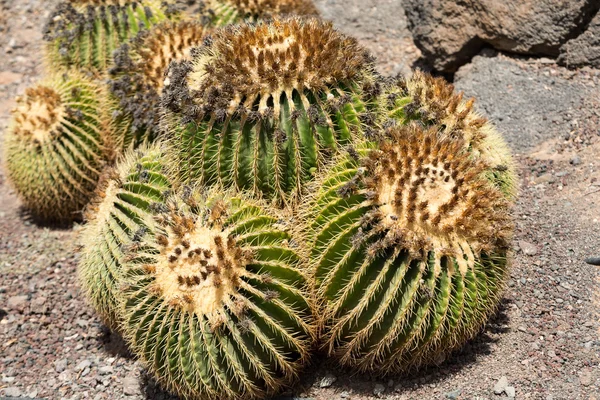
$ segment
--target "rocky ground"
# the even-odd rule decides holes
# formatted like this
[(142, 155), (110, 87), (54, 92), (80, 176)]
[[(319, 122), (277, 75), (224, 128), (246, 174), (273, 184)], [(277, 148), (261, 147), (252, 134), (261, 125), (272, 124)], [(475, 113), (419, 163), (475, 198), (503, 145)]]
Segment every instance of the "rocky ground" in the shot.
[[(600, 284), (597, 269), (583, 262), (584, 258), (600, 254), (600, 69), (567, 70), (544, 58), (512, 58), (487, 50), (456, 72), (456, 87), (477, 98), (479, 109), (493, 120), (505, 134), (516, 155), (522, 183), (520, 199), (514, 211), (517, 223), (513, 272), (500, 310), (479, 336), (442, 365), (411, 376), (394, 376), (384, 380), (352, 375), (323, 359), (317, 359), (299, 385), (282, 399), (336, 400), (341, 399), (499, 399), (506, 398), (554, 400), (600, 399), (600, 351), (598, 305), (595, 289)], [(75, 276), (77, 261), (77, 227), (66, 229), (38, 226), (30, 221), (0, 171), (0, 395), (29, 398), (63, 399), (174, 399), (159, 390), (127, 352), (120, 338), (106, 330), (80, 296)], [(345, 32), (355, 35), (380, 58), (379, 69), (384, 74), (406, 73), (419, 54), (408, 31), (399, 0), (317, 0), (321, 12)], [(40, 54), (41, 26), (55, 0), (0, 0), (0, 136), (6, 125), (14, 96), (24, 91), (43, 71)]]

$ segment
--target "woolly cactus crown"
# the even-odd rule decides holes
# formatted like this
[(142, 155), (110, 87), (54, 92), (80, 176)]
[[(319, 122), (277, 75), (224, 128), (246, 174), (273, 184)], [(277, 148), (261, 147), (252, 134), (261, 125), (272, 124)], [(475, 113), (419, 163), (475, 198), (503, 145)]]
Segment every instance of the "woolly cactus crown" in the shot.
[(483, 162), (487, 164), (487, 174), (508, 198), (513, 198), (517, 195), (518, 185), (514, 162), (507, 144), (491, 123), (474, 110), (474, 99), (465, 100), (462, 93), (456, 93), (454, 87), (442, 78), (436, 78), (420, 71), (416, 71), (411, 78), (392, 81), (383, 91), (383, 95), (386, 99), (388, 110), (388, 117), (395, 121), (405, 122), (416, 120), (427, 126), (436, 126), (450, 136), (461, 139), (474, 157), (481, 158)]

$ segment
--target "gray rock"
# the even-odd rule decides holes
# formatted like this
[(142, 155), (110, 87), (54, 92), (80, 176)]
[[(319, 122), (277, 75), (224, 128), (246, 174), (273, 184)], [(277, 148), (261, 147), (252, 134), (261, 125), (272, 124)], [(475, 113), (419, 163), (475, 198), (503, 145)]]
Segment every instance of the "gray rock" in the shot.
[(519, 246), (524, 255), (533, 256), (538, 254), (538, 247), (533, 244), (527, 241), (523, 240), (519, 241)]
[(123, 391), (125, 395), (130, 395), (130, 396), (139, 394), (140, 390), (140, 385), (138, 376), (134, 373), (132, 372), (127, 375), (123, 380)]
[(22, 392), (20, 388), (12, 386), (13, 387), (8, 387), (4, 389), (4, 395), (8, 397), (20, 397), (22, 394)]
[[(595, 104), (597, 97), (597, 92), (585, 86), (582, 81), (575, 79), (567, 79), (559, 76), (553, 77), (545, 74), (546, 68), (535, 69), (503, 56), (478, 56), (456, 73), (454, 83), (457, 89), (464, 92), (466, 97), (476, 97), (475, 107), (493, 122), (504, 136), (512, 149), (523, 153), (550, 139), (558, 137), (565, 132), (571, 131), (570, 121), (574, 118), (582, 121), (591, 118), (591, 111), (584, 105), (588, 102)], [(571, 112), (572, 118), (565, 117)]]
[(490, 45), (496, 49), (518, 53), (558, 57), (561, 46), (587, 25), (600, 7), (600, 3), (595, 0), (507, 0), (503, 1), (491, 0), (466, 0), (458, 2), (454, 0), (405, 0), (404, 4), (409, 28), (412, 32), (415, 43), (421, 50), (424, 58), (437, 71), (453, 72), (467, 62), (482, 49), (484, 45)]
[(568, 41), (560, 48), (560, 55), (557, 61), (561, 64), (570, 67), (577, 67), (589, 65), (598, 68), (600, 67), (600, 12), (594, 18), (586, 30), (579, 36)]
[(337, 379), (337, 377), (331, 374), (328, 374), (324, 377), (323, 377), (319, 385), (321, 389), (322, 388), (326, 388), (332, 386), (332, 385)]
[(67, 359), (60, 359), (62, 360), (58, 360), (55, 362), (55, 366), (56, 372), (60, 373), (66, 370), (67, 365), (68, 363)]
[(9, 309), (12, 309), (21, 312), (24, 310), (27, 304), (29, 297), (26, 295), (20, 295), (18, 296), (13, 296), (8, 298), (7, 305)]
[[(581, 158), (577, 155), (570, 159), (570, 164), (577, 166), (581, 164)], [(600, 36), (600, 31), (599, 34)]]
[(84, 360), (80, 362), (75, 368), (76, 371), (82, 371), (91, 366), (91, 364), (92, 364), (90, 360)]
[(453, 400), (457, 400), (461, 394), (461, 390), (459, 389), (455, 389), (457, 390), (454, 390), (445, 394), (445, 397), (448, 399)]
[(373, 393), (374, 395), (379, 397), (383, 395), (384, 394), (386, 389), (384, 385), (382, 384), (376, 384), (373, 390)]
[(109, 365), (110, 366), (104, 366), (98, 369), (99, 374), (101, 375), (105, 375), (112, 374), (114, 370), (114, 367)]
[(514, 387), (512, 386), (507, 386), (504, 390), (508, 397), (509, 398), (515, 398), (516, 396), (516, 391)]
[(502, 376), (496, 383), (494, 386), (493, 390), (495, 394), (499, 395), (505, 392), (505, 390), (508, 385), (508, 380), (506, 376)]

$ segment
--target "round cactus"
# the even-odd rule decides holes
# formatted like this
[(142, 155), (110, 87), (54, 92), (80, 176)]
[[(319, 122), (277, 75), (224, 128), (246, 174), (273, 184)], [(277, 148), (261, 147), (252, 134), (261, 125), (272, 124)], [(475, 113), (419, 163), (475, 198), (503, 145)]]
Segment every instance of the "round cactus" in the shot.
[(67, 223), (81, 218), (83, 209), (93, 194), (105, 163), (111, 156), (111, 131), (104, 114), (106, 94), (95, 83), (75, 72), (67, 76), (59, 75), (50, 77), (43, 82), (26, 90), (25, 95), (17, 99), (17, 106), (13, 111), (11, 123), (6, 133), (4, 147), (6, 168), (9, 178), (23, 202), (35, 217), (48, 222)]
[(112, 54), (119, 46), (135, 36), (138, 32), (174, 15), (176, 9), (159, 0), (72, 0), (61, 2), (51, 15), (44, 31), (44, 39), (48, 42), (47, 49), (49, 61), (52, 66), (71, 67), (104, 73), (111, 65), (113, 60)]
[(507, 276), (509, 243), (512, 232), (509, 200), (486, 176), (487, 165), (468, 151), (463, 140), (439, 131), (436, 127), (426, 129), (411, 124), (389, 129), (380, 141), (353, 148), (317, 180), (303, 214), (308, 226), (304, 234), (312, 250), (310, 255), (315, 291), (324, 302), (325, 348), (345, 365), (380, 374), (394, 373), (437, 362), (462, 345), (480, 329), (497, 306)]
[(121, 120), (123, 135), (123, 147), (135, 146), (144, 141), (152, 141), (158, 136), (159, 114), (159, 99), (162, 93), (165, 75), (171, 61), (190, 58), (191, 48), (201, 45), (208, 31), (201, 23), (187, 21), (177, 22), (166, 21), (139, 33), (130, 43), (122, 45), (115, 55), (114, 67), (110, 69), (111, 78), (110, 83), (111, 93), (118, 99), (122, 115), (118, 118)]
[(489, 166), (487, 174), (508, 198), (513, 198), (517, 195), (518, 183), (516, 176), (516, 168), (509, 149), (504, 140), (491, 123), (473, 110), (474, 99), (464, 100), (462, 93), (456, 93), (453, 85), (448, 83), (442, 78), (436, 78), (426, 73), (416, 71), (410, 79), (401, 78), (391, 81), (383, 89), (383, 97), (386, 101), (387, 116), (392, 122), (397, 121), (404, 123), (416, 120), (428, 126), (436, 125), (449, 135), (462, 138), (467, 147), (475, 157), (479, 157)]
[(134, 152), (130, 150), (117, 165), (104, 173), (96, 193), (96, 197), (86, 209), (87, 223), (81, 235), (82, 252), (78, 270), (80, 284), (88, 300), (108, 326), (117, 329), (121, 320), (119, 314), (120, 305), (119, 298), (126, 254), (134, 250), (149, 227), (144, 223), (150, 219), (150, 205), (164, 201), (171, 187), (170, 179), (163, 172), (163, 153), (158, 147), (147, 148), (143, 147)]
[(311, 0), (209, 0), (206, 5), (206, 12), (209, 16), (211, 23), (215, 26), (223, 26), (248, 20), (254, 22), (284, 15), (318, 15), (318, 12)]
[(215, 189), (201, 191), (184, 187), (161, 203), (154, 205), (152, 219), (138, 226), (154, 226), (140, 234), (137, 245), (125, 265), (126, 277), (122, 292), (123, 333), (133, 350), (154, 374), (158, 381), (184, 398), (203, 399), (258, 399), (274, 394), (293, 381), (308, 358), (313, 336), (312, 315), (305, 291), (306, 281), (300, 269), (301, 259), (287, 230), (287, 220), (253, 201)]
[(179, 175), (186, 181), (199, 181), (208, 185), (220, 183), (226, 187), (249, 189), (256, 195), (283, 200), (296, 199), (303, 186), (328, 159), (355, 138), (364, 135), (363, 123), (374, 120), (378, 87), (371, 58), (355, 39), (347, 37), (333, 29), (331, 24), (312, 18), (307, 19), (289, 18), (254, 25), (244, 24), (216, 31), (211, 42), (200, 48), (192, 61), (171, 64), (162, 100), (165, 115), (163, 123)]

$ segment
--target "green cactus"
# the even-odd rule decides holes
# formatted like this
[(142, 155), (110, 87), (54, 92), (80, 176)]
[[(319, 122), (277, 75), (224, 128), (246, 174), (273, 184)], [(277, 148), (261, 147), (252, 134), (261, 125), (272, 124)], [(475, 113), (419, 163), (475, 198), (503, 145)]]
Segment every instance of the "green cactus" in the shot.
[(307, 360), (313, 341), (311, 307), (305, 294), (306, 281), (300, 269), (301, 261), (287, 227), (287, 219), (251, 200), (215, 188), (203, 191), (183, 186), (162, 203), (153, 205), (151, 216), (137, 224), (139, 234), (136, 248), (130, 253), (124, 266), (125, 284), (121, 286), (123, 324), (122, 331), (133, 351), (146, 365), (160, 383), (184, 398), (203, 399), (258, 399), (275, 394), (293, 381)]
[(473, 110), (474, 99), (464, 100), (462, 93), (456, 93), (453, 85), (448, 83), (442, 78), (435, 78), (426, 73), (415, 71), (412, 77), (407, 79), (402, 78), (393, 80), (386, 85), (382, 91), (385, 104), (383, 114), (392, 121), (403, 123), (416, 120), (428, 126), (435, 125), (442, 128), (445, 133), (463, 139), (465, 144), (474, 156), (482, 159), (488, 166), (488, 176), (505, 194), (508, 198), (515, 199), (518, 189), (518, 181), (516, 177), (516, 168), (509, 149), (504, 140), (491, 123)]
[(177, 60), (188, 59), (192, 48), (201, 45), (205, 37), (211, 31), (198, 22), (186, 21), (175, 22), (167, 21), (148, 29), (141, 31), (130, 43), (122, 45), (115, 55), (114, 67), (109, 70), (111, 78), (109, 84), (112, 94), (119, 102), (121, 114), (119, 118), (122, 124), (123, 138), (122, 147), (127, 148), (131, 146), (136, 147), (142, 142), (155, 140), (159, 132), (160, 98), (164, 85), (164, 77), (171, 62)]
[(123, 275), (123, 266), (125, 262), (125, 254), (135, 249), (144, 230), (149, 228), (142, 223), (149, 219), (150, 205), (163, 201), (171, 187), (170, 179), (163, 172), (163, 152), (157, 147), (146, 148), (142, 146), (139, 150), (127, 152), (122, 160), (114, 167), (105, 172), (98, 187), (95, 200), (86, 209), (88, 222), (81, 234), (82, 251), (78, 271), (79, 279), (82, 290), (90, 303), (109, 327), (117, 330), (121, 320), (119, 313), (120, 302), (119, 298)]
[(257, 24), (245, 24), (216, 31), (211, 42), (199, 50), (192, 62), (173, 63), (170, 69), (162, 100), (165, 114), (163, 121), (169, 146), (179, 175), (186, 181), (199, 181), (207, 185), (219, 183), (224, 186), (251, 190), (254, 195), (285, 201), (297, 199), (305, 183), (339, 150), (369, 130), (363, 125), (376, 119), (374, 112), (379, 89), (371, 58), (355, 39), (347, 37), (333, 29), (331, 24), (317, 19), (285, 18)]
[(70, 76), (62, 75), (51, 76), (41, 83), (27, 90), (24, 96), (17, 99), (17, 105), (13, 112), (11, 123), (5, 135), (4, 156), (8, 177), (25, 205), (36, 218), (49, 222), (67, 223), (81, 218), (83, 209), (92, 196), (105, 163), (112, 157), (112, 131), (103, 112), (106, 107), (106, 95), (98, 85), (74, 71)]
[(380, 140), (359, 145), (337, 159), (329, 171), (321, 175), (311, 187), (312, 194), (304, 206), (300, 216), (306, 222), (305, 239), (312, 250), (310, 256), (315, 292), (324, 303), (324, 348), (344, 365), (379, 374), (395, 373), (438, 362), (477, 333), (497, 306), (508, 273), (509, 243), (512, 232), (509, 200), (486, 176), (488, 165), (469, 151), (464, 140), (443, 132), (436, 125), (426, 130), (414, 123), (388, 129)]
[(252, 21), (254, 22), (284, 15), (295, 15), (314, 16), (319, 14), (311, 0), (208, 0), (206, 6), (206, 12), (211, 22), (215, 26), (222, 26), (245, 21)]
[(175, 18), (178, 14), (175, 7), (159, 0), (73, 0), (61, 2), (51, 15), (44, 31), (44, 38), (47, 42), (47, 57), (50, 64), (54, 67), (72, 67), (97, 72), (103, 74), (112, 64), (113, 59), (112, 54), (122, 44), (135, 37), (138, 32), (168, 18)]

